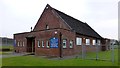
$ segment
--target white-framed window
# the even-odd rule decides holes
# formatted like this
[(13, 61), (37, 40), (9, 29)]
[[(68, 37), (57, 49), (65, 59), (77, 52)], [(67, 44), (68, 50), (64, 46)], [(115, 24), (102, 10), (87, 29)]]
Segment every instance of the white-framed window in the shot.
[(76, 41), (76, 45), (82, 45), (82, 38), (78, 38), (77, 36)]
[(40, 47), (40, 41), (38, 39), (38, 47)]
[(96, 45), (96, 40), (94, 40), (92, 41), (93, 45)]
[(101, 41), (99, 40), (97, 40), (97, 44), (100, 45)]
[(66, 48), (66, 41), (68, 40), (63, 40), (63, 48)]
[(86, 45), (90, 45), (90, 39), (86, 39)]
[(17, 46), (20, 46), (19, 41), (17, 42)]
[(70, 48), (73, 48), (73, 42), (74, 41), (70, 40)]
[(42, 41), (42, 47), (44, 47), (44, 41)]
[(49, 41), (46, 41), (46, 47), (49, 48)]
[(23, 41), (23, 45), (24, 47), (24, 43)]

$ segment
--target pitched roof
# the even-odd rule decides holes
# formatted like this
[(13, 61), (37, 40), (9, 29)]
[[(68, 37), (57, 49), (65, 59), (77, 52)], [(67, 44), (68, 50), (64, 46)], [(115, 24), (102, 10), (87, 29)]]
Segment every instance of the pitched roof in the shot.
[(74, 30), (76, 31), (74, 32), (81, 34), (94, 37), (97, 38), (102, 38), (99, 34), (90, 27), (87, 23), (83, 23), (83, 22), (76, 19), (58, 10), (53, 8), (65, 22)]

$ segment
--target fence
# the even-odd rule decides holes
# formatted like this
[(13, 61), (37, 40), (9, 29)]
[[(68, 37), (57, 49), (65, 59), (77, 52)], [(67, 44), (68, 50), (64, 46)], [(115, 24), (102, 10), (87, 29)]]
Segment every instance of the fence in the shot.
[(116, 57), (118, 56), (116, 52), (117, 52), (117, 47), (119, 46), (115, 45), (115, 47), (113, 44), (109, 46), (112, 48), (110, 50), (100, 51), (102, 50), (101, 46), (97, 45), (82, 45), (82, 50), (80, 54), (79, 58), (83, 59), (94, 60), (108, 61), (112, 61), (114, 63), (116, 60), (117, 62)]

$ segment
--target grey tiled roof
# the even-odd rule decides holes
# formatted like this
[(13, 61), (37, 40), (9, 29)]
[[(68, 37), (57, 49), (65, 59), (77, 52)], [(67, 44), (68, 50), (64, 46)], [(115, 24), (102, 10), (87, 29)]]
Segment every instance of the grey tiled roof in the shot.
[(53, 8), (65, 22), (74, 30), (76, 31), (74, 32), (81, 34), (94, 37), (97, 38), (102, 38), (99, 34), (90, 27), (87, 23), (83, 23), (83, 22), (76, 19), (58, 10)]

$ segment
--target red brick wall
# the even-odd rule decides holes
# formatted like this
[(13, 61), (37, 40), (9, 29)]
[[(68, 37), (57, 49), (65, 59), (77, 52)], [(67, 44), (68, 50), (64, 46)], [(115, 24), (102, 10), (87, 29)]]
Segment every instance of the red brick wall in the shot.
[[(67, 55), (65, 56), (70, 55), (74, 55), (75, 53), (76, 48), (75, 41), (75, 33), (70, 31), (61, 29), (60, 32), (61, 30), (62, 36), (62, 41), (63, 39), (67, 39), (67, 41), (66, 48), (63, 48), (62, 51), (63, 56)], [(70, 48), (70, 42), (69, 44), (70, 40), (74, 41), (73, 42), (73, 48)]]
[[(82, 46), (83, 45), (85, 47), (85, 51), (88, 52), (96, 52), (96, 48), (97, 49), (95, 44), (94, 46), (92, 40), (96, 40), (96, 38), (91, 37), (77, 34), (76, 37), (82, 38), (82, 44), (82, 45), (80, 45), (76, 45), (76, 53), (79, 53), (79, 55), (82, 51)], [(90, 39), (90, 45), (86, 45), (86, 39)], [(98, 49), (101, 50), (101, 48), (102, 42)]]
[(51, 8), (50, 6), (47, 10), (45, 7), (45, 9), (38, 21), (36, 25), (35, 26), (33, 31), (41, 30), (45, 30), (46, 28), (45, 29), (46, 25), (48, 25), (50, 29), (57, 28), (61, 28), (68, 29), (69, 31), (69, 27), (64, 23), (62, 22), (65, 22), (61, 19), (60, 18), (58, 14), (56, 13), (57, 12), (52, 9)]
[[(46, 46), (46, 41), (49, 41), (49, 39), (53, 37), (59, 38), (59, 31), (57, 29), (54, 29), (54, 30), (46, 30), (46, 31), (40, 31), (40, 32), (37, 32), (36, 37), (35, 39), (36, 41), (35, 41), (35, 47), (36, 49), (35, 49), (35, 53), (36, 55), (47, 55), (47, 56), (50, 56), (51, 55), (51, 56), (59, 56), (59, 48), (47, 48), (47, 46)], [(38, 43), (38, 40), (40, 40), (40, 42), (43, 40), (44, 41), (44, 48), (42, 48), (42, 46), (41, 47), (38, 47), (37, 43)], [(58, 33), (55, 35), (55, 33), (54, 32), (57, 31)], [(40, 43), (41, 44), (41, 43)], [(50, 45), (50, 44), (49, 45)]]
[[(54, 56), (59, 56), (60, 54), (60, 49), (58, 48), (47, 48), (46, 45), (46, 40), (48, 40), (53, 37), (61, 38), (60, 37), (60, 31), (62, 35), (62, 40), (65, 39), (67, 39), (67, 48), (63, 49), (65, 48), (62, 49), (62, 55), (64, 56), (71, 55), (80, 54), (82, 50), (82, 46), (80, 45), (76, 45), (76, 36), (79, 37), (80, 37), (84, 40), (82, 40), (84, 43), (83, 45), (86, 47), (86, 51), (96, 51), (96, 48), (94, 44), (93, 46), (91, 41), (91, 45), (85, 45), (85, 40), (84, 38), (89, 38), (90, 40), (90, 41), (94, 39), (95, 39), (95, 38), (79, 35), (75, 35), (77, 34), (73, 32), (68, 30), (62, 29), (55, 29), (51, 30), (47, 30), (43, 31), (34, 32), (23, 34), (19, 34), (14, 36), (17, 41), (23, 41), (25, 42), (25, 46), (20, 47), (22, 46), (20, 46), (15, 48), (17, 52), (19, 49), (19, 52), (25, 52), (26, 50), (26, 41), (27, 41), (26, 37), (30, 35), (32, 35), (36, 36), (35, 41), (35, 55), (39, 55)], [(39, 40), (44, 40), (44, 44), (45, 46), (43, 49), (42, 47), (38, 48), (37, 41)], [(70, 45), (69, 42), (71, 40), (73, 40), (73, 45), (74, 43), (73, 48), (70, 48), (69, 45)], [(55, 33), (53, 32), (57, 31), (57, 32), (56, 36)], [(60, 38), (59, 40), (59, 45), (60, 43)], [(60, 45), (59, 46), (60, 48)]]
[[(55, 36), (55, 37), (59, 38), (59, 48), (60, 46), (60, 31), (62, 35), (62, 41), (65, 37), (67, 40), (67, 48), (63, 49), (62, 50), (62, 54), (63, 56), (68, 55), (72, 55), (76, 53), (74, 51), (76, 47), (75, 44), (75, 33), (67, 30), (61, 29), (57, 29), (59, 30), (52, 30), (48, 31), (50, 30), (46, 31), (43, 31), (39, 32), (39, 36), (37, 36), (36, 40), (41, 39), (47, 40), (50, 39), (50, 38)], [(45, 44), (45, 48), (40, 48), (42, 47), (38, 48), (37, 45), (37, 40), (36, 43), (36, 50), (35, 51), (36, 55), (41, 55), (54, 56), (59, 56), (60, 54), (60, 49), (58, 48), (46, 48), (46, 46)], [(73, 44), (74, 44), (73, 48), (69, 48), (69, 41), (72, 40), (73, 40)], [(59, 32), (55, 35), (54, 34), (55, 31)]]
[[(26, 34), (17, 34), (19, 35), (14, 35), (14, 39), (16, 40), (16, 46), (14, 48), (15, 51), (18, 52), (26, 52), (26, 46), (27, 42), (26, 44), (27, 41), (25, 37), (26, 37)], [(22, 43), (22, 45), (20, 44), (18, 47), (18, 42), (21, 43)], [(23, 42), (24, 42), (24, 46), (23, 47)]]
[[(73, 55), (75, 52), (74, 51), (76, 47), (75, 44), (75, 33), (67, 30), (61, 29), (53, 29), (55, 30), (50, 30), (35, 32), (25, 34), (21, 34), (15, 35), (15, 39), (18, 41), (24, 41), (25, 43), (24, 47), (20, 47), (19, 45), (19, 47), (15, 47), (16, 51), (20, 50), (18, 51), (21, 52), (25, 52), (27, 47), (26, 45), (28, 44), (26, 43), (27, 41), (26, 37), (30, 35), (32, 35), (36, 36), (35, 41), (35, 54), (38, 55), (47, 55), (50, 56), (48, 55), (55, 56), (59, 56), (60, 55), (60, 51), (59, 50), (61, 49), (57, 48), (47, 48), (46, 45), (46, 40), (48, 40), (53, 37), (55, 37), (59, 38), (59, 48), (60, 46), (60, 31), (62, 35), (62, 39), (66, 38), (67, 40), (67, 48), (62, 50), (63, 57), (65, 55)], [(37, 46), (38, 40), (41, 40), (39, 41), (44, 40), (44, 44), (45, 46), (43, 49), (42, 47), (38, 48), (38, 44)], [(73, 40), (73, 44), (74, 44), (73, 48), (69, 48), (69, 41), (72, 40)], [(57, 31), (57, 32), (56, 36), (55, 33), (53, 32)]]

